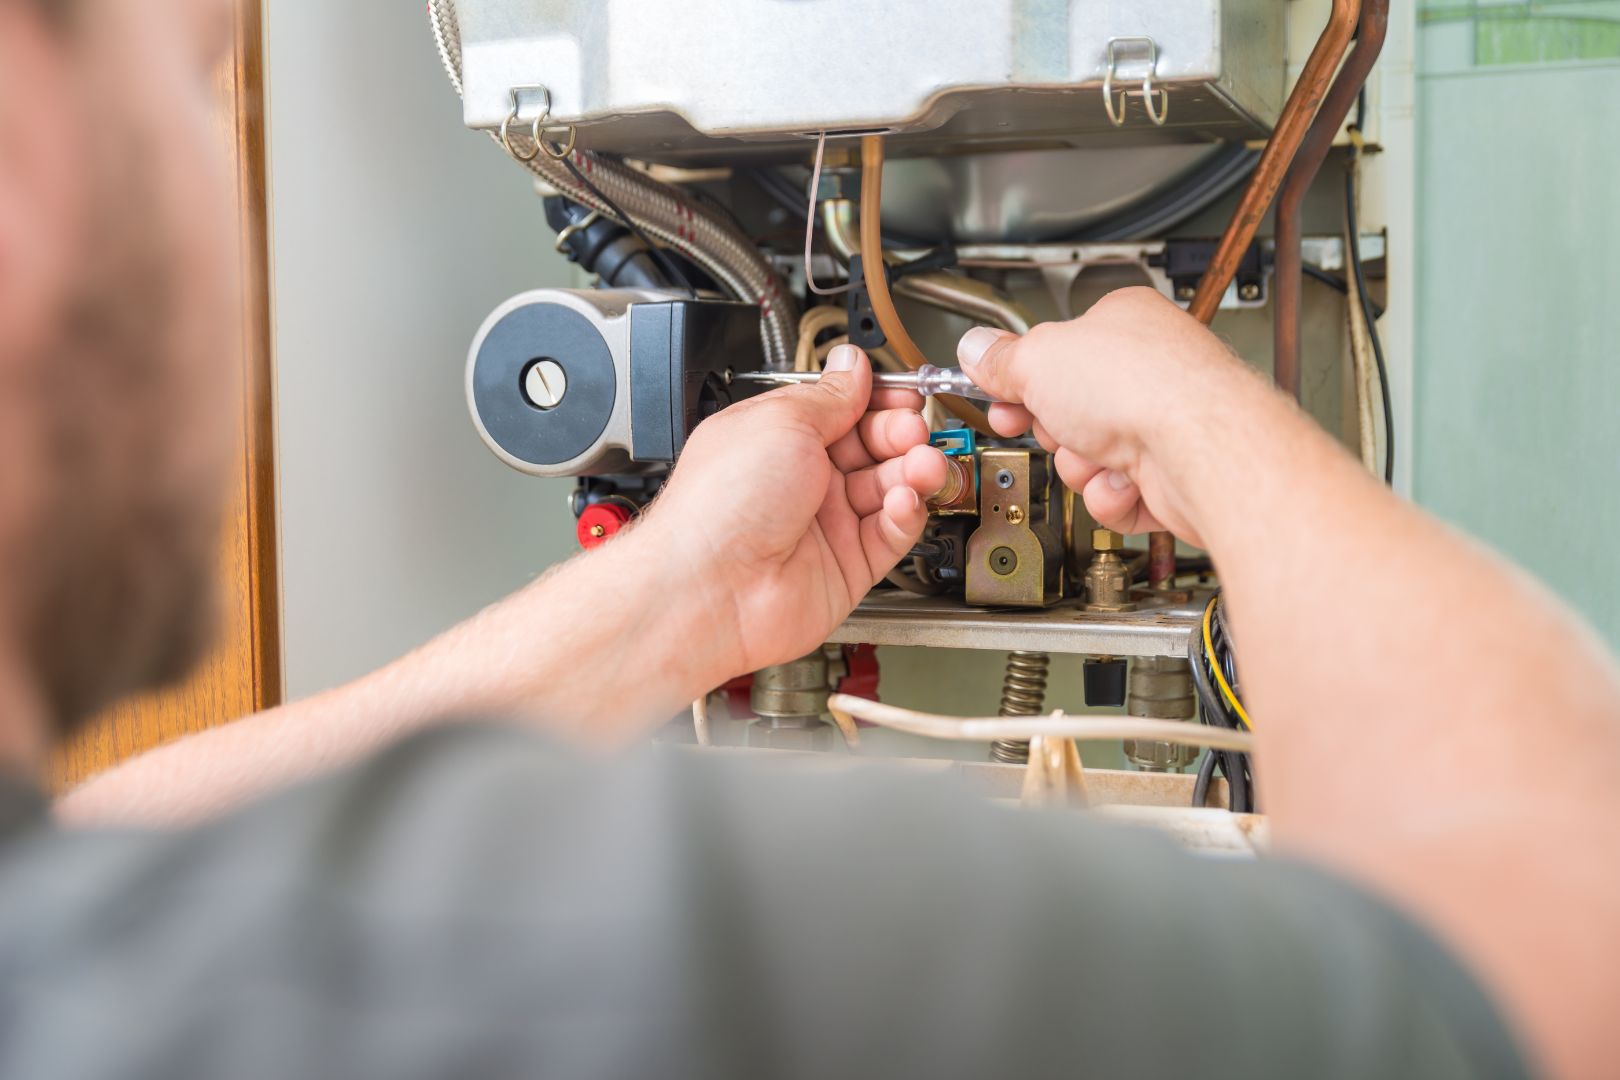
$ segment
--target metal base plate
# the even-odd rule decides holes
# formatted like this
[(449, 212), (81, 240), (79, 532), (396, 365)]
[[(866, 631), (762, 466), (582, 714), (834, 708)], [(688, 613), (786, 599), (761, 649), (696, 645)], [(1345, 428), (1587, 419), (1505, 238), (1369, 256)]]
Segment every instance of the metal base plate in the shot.
[(1048, 608), (973, 608), (951, 598), (888, 594), (870, 595), (828, 639), (835, 643), (910, 646), (1111, 656), (1186, 656), (1188, 636), (1197, 626), (1209, 594), (1194, 591), (1191, 602), (1147, 607), (1128, 613), (1086, 612), (1082, 600), (1067, 600)]

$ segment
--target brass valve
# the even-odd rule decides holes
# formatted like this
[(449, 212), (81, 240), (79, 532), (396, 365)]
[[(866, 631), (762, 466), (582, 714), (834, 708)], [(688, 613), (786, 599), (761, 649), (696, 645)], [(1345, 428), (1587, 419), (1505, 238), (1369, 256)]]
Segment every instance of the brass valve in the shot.
[(1133, 610), (1136, 605), (1130, 600), (1131, 578), (1129, 568), (1118, 552), (1123, 548), (1123, 538), (1119, 533), (1103, 528), (1093, 529), (1092, 540), (1095, 554), (1084, 575), (1087, 609), (1092, 611), (1119, 612)]

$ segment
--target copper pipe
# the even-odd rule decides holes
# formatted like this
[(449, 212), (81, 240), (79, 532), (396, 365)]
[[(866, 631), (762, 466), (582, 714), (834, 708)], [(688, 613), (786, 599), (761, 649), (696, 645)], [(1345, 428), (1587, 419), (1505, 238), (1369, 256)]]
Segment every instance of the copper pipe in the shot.
[(1176, 543), (1173, 534), (1163, 531), (1149, 533), (1148, 580), (1150, 586), (1156, 588), (1168, 588), (1176, 574)]
[[(906, 330), (894, 305), (887, 281), (881, 239), (881, 182), (884, 153), (882, 136), (864, 136), (862, 140), (862, 186), (859, 228), (864, 282), (873, 313), (891, 349), (907, 367), (914, 370), (926, 363), (926, 359)], [(993, 434), (983, 412), (957, 397), (940, 394), (937, 399), (943, 407), (981, 434)]]
[(1361, 14), (1362, 0), (1333, 0), (1331, 15), (1281, 113), (1237, 209), (1200, 283), (1188, 312), (1206, 325), (1212, 321), (1221, 299), (1272, 202), (1316, 114), (1348, 46)]
[[(1286, 102), (1249, 183), (1190, 304), (1189, 313), (1206, 325), (1212, 321), (1220, 302), (1315, 119), (1336, 70), (1343, 59), (1361, 15), (1362, 0), (1334, 0), (1329, 19)], [(1173, 539), (1167, 532), (1150, 534), (1150, 550), (1158, 550), (1169, 543), (1173, 576)], [(1150, 557), (1150, 584), (1155, 563)]]
[(1388, 28), (1389, 0), (1364, 0), (1355, 47), (1339, 72), (1286, 177), (1278, 199), (1275, 221), (1274, 326), (1274, 371), (1276, 384), (1299, 401), (1301, 394), (1301, 378), (1302, 204), (1381, 52)]

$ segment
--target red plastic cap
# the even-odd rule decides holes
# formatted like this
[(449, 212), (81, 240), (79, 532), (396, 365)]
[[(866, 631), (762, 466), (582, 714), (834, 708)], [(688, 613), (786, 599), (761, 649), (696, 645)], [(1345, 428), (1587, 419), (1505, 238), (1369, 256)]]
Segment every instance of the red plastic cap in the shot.
[(631, 510), (614, 502), (599, 502), (586, 506), (577, 520), (576, 533), (578, 541), (582, 548), (589, 549), (596, 547), (624, 528), (631, 518)]
[(836, 688), (838, 692), (878, 701), (880, 670), (875, 646), (868, 644), (844, 645), (843, 650), (848, 672)]

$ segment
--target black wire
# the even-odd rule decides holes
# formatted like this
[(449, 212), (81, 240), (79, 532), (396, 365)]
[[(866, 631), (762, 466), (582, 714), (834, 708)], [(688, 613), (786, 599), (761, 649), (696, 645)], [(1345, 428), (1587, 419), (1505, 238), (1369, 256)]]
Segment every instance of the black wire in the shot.
[(1216, 752), (1210, 751), (1205, 754), (1197, 775), (1191, 804), (1196, 808), (1203, 808), (1207, 803), (1209, 788), (1212, 782), (1217, 760)]
[[(1237, 142), (1215, 152), (1196, 171), (1166, 190), (1148, 195), (1107, 217), (1072, 234), (1047, 241), (1052, 244), (1113, 242), (1161, 235), (1209, 206), (1252, 174), (1261, 154)], [(748, 175), (765, 194), (803, 221), (808, 204), (802, 187), (772, 168), (749, 169)], [(928, 247), (926, 242), (884, 232), (885, 248)]]
[(1050, 241), (1055, 244), (1116, 242), (1161, 236), (1201, 211), (1249, 177), (1258, 163), (1261, 152), (1236, 143), (1210, 156), (1194, 174), (1165, 191), (1149, 195), (1074, 234)]
[(1384, 478), (1387, 485), (1392, 485), (1395, 447), (1391, 394), (1385, 356), (1376, 325), (1376, 320), (1368, 292), (1361, 258), (1358, 217), (1356, 209), (1357, 197), (1356, 171), (1353, 166), (1346, 171), (1345, 183), (1347, 228), (1349, 245), (1348, 262), (1354, 275), (1378, 373), (1385, 434)]
[[(1241, 699), (1241, 690), (1232, 635), (1227, 623), (1225, 603), (1217, 603), (1212, 616), (1212, 630), (1211, 637), (1223, 672), (1234, 697)], [(1255, 808), (1251, 761), (1247, 754), (1234, 754), (1234, 766), (1240, 775), (1243, 785), (1242, 791), (1238, 801), (1251, 813)], [(1232, 716), (1233, 727), (1248, 728), (1238, 717)]]
[[(1201, 806), (1207, 798), (1209, 783), (1217, 766), (1228, 781), (1228, 809), (1232, 812), (1253, 812), (1251, 773), (1247, 754), (1212, 749), (1200, 769), (1200, 781), (1195, 784), (1193, 806)], [(1216, 692), (1212, 682), (1201, 634), (1195, 631), (1189, 635), (1188, 656), (1200, 705), (1200, 715), (1206, 724), (1231, 730), (1242, 730), (1242, 724)]]
[(634, 221), (576, 167), (570, 157), (564, 156), (560, 160), (576, 180), (590, 192), (648, 248), (650, 254), (672, 281), (676, 282), (695, 301), (699, 295), (686, 276), (664, 250), (653, 244)]
[(1223, 672), (1234, 697), (1242, 700), (1236, 664), (1235, 651), (1232, 646), (1232, 640), (1225, 618), (1225, 605), (1218, 603), (1213, 613), (1211, 638)]
[(1226, 777), (1226, 790), (1230, 790), (1231, 796), (1225, 799), (1233, 814), (1254, 814), (1254, 798), (1249, 791), (1249, 756), (1229, 750), (1222, 750), (1220, 754), (1220, 770)]
[[(1313, 264), (1305, 263), (1301, 268), (1305, 275), (1333, 289), (1342, 294), (1348, 295), (1349, 286), (1345, 279)], [(1373, 301), (1373, 310), (1376, 316), (1381, 318), (1385, 312), (1382, 306)]]

